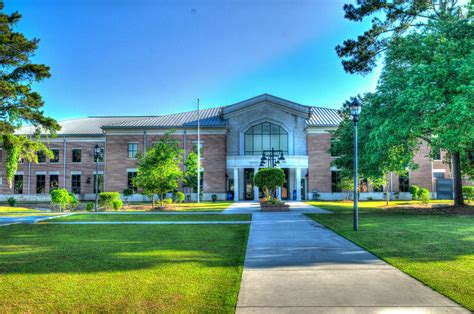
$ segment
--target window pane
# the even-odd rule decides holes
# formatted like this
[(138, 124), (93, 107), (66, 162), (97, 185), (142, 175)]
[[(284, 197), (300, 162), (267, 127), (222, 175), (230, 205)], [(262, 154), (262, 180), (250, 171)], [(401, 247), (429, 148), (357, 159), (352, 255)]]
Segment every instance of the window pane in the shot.
[(72, 162), (81, 162), (81, 149), (73, 149), (72, 152)]
[(254, 153), (261, 152), (262, 150), (262, 135), (254, 135), (253, 145), (254, 149)]
[(45, 189), (46, 185), (45, 178), (47, 176), (43, 175), (37, 175), (36, 178), (36, 193), (39, 194), (43, 194), (45, 193)]
[(269, 133), (270, 135), (270, 124), (268, 123), (263, 123), (262, 126), (262, 134), (268, 135)]
[(46, 156), (44, 152), (42, 151), (38, 151), (37, 154), (38, 162), (41, 163), (47, 162), (46, 161)]
[(53, 156), (50, 160), (51, 163), (55, 163), (59, 162), (59, 149), (52, 149), (53, 155)]
[[(104, 183), (103, 178), (103, 174), (98, 173), (98, 184), (97, 189), (98, 187), (98, 193), (104, 192), (103, 191), (103, 185)], [(96, 177), (97, 177), (96, 174), (93, 174), (94, 179), (93, 182), (93, 190), (95, 194), (96, 180), (97, 180)]]
[(137, 174), (136, 172), (128, 172), (127, 185), (127, 187), (133, 191), (133, 193), (137, 193), (137, 187), (134, 182), (134, 180)]
[(72, 175), (71, 177), (72, 183), (71, 181), (72, 193), (76, 194), (80, 194), (81, 192), (81, 175)]
[(272, 134), (271, 137), (271, 147), (275, 149), (275, 150), (279, 150), (280, 148), (280, 135), (278, 135)]
[(53, 188), (58, 188), (59, 186), (59, 175), (50, 175), (50, 190), (55, 189)]
[(280, 127), (274, 124), (272, 124), (271, 127), (271, 133), (274, 134), (279, 134), (280, 132)]
[(17, 194), (23, 194), (23, 175), (15, 175), (14, 178), (14, 193)]
[(288, 151), (288, 136), (287, 134), (284, 134), (280, 135), (280, 149), (284, 151), (286, 154)]
[(282, 149), (287, 155), (288, 145), (288, 135), (282, 128), (277, 125), (270, 123), (266, 122), (254, 126), (248, 130), (245, 134), (244, 141), (244, 153), (247, 155), (257, 155), (262, 154), (262, 150), (269, 150), (273, 148), (277, 150)]
[(252, 143), (252, 135), (246, 133), (244, 141), (245, 145), (245, 151), (246, 155), (248, 151), (249, 154), (251, 154), (253, 150)]
[(263, 143), (262, 150), (269, 150), (271, 149), (270, 140), (270, 136), (268, 135), (263, 135), (262, 138)]

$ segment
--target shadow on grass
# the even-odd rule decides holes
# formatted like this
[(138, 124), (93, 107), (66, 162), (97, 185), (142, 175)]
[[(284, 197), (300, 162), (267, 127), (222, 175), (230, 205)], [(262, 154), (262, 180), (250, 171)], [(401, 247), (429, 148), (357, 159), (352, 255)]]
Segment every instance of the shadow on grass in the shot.
[(17, 273), (81, 273), (122, 271), (144, 269), (166, 264), (193, 263), (210, 267), (240, 267), (243, 262), (249, 225), (203, 226), (182, 225), (178, 226), (136, 225), (21, 225), (13, 225), (0, 229), (0, 274)]

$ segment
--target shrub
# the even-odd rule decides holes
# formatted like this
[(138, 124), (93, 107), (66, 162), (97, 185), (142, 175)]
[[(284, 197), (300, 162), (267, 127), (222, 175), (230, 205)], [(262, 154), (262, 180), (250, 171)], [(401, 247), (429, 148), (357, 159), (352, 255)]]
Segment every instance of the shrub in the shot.
[(419, 198), (420, 188), (416, 185), (411, 185), (409, 188), (409, 192), (411, 195), (413, 200), (417, 200)]
[(50, 191), (51, 202), (53, 206), (53, 207), (57, 207), (58, 209), (62, 211), (67, 209), (71, 209), (77, 206), (79, 203), (77, 199), (74, 195), (63, 188), (58, 188)]
[(111, 209), (115, 207), (114, 206), (113, 202), (117, 200), (121, 200), (120, 195), (118, 192), (101, 192), (99, 195), (99, 206), (107, 209)]
[(474, 186), (465, 186), (462, 188), (462, 192), (464, 196), (468, 202), (469, 204), (474, 198)]
[(282, 169), (276, 168), (263, 168), (258, 171), (254, 176), (254, 181), (255, 185), (263, 190), (267, 199), (268, 200), (274, 198), (276, 193), (276, 188), (283, 185), (285, 182), (285, 175)]
[(94, 208), (94, 203), (89, 202), (87, 203), (86, 204), (86, 210), (88, 211), (92, 211)]
[(16, 199), (13, 197), (9, 197), (7, 200), (7, 201), (9, 205), (9, 206), (14, 207), (15, 207), (16, 203)]
[(128, 188), (123, 190), (123, 195), (125, 199), (126, 203), (128, 203), (128, 198), (134, 194), (134, 193), (133, 189)]
[(418, 195), (418, 199), (424, 204), (428, 204), (430, 200), (430, 192), (429, 190), (425, 188), (421, 188), (419, 191)]
[(181, 203), (183, 202), (185, 198), (185, 194), (182, 192), (177, 192), (175, 196), (176, 200), (177, 203)]
[(163, 200), (163, 204), (168, 206), (172, 204), (173, 202), (173, 200), (171, 198), (167, 198)]
[(123, 205), (123, 204), (122, 200), (118, 199), (117, 201), (117, 199), (112, 201), (112, 205), (115, 211), (116, 210), (122, 209)]
[(218, 195), (214, 194), (210, 197), (212, 198), (212, 202), (214, 202), (214, 204), (217, 200), (217, 196)]

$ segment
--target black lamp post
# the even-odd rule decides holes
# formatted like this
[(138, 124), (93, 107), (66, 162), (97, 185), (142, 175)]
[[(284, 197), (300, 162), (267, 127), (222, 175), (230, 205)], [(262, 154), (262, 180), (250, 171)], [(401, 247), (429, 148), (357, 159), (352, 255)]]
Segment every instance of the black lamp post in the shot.
[(357, 132), (357, 123), (359, 120), (361, 108), (361, 104), (357, 98), (354, 98), (349, 106), (352, 117), (352, 120), (354, 124), (354, 231), (358, 230), (358, 191), (358, 155)]
[(261, 161), (259, 166), (263, 168), (267, 162), (268, 169), (269, 168), (274, 168), (274, 167), (279, 165), (280, 163), (285, 161), (284, 155), (282, 150), (276, 150), (273, 148), (270, 150), (263, 150), (262, 153)]
[(95, 188), (94, 186), (95, 194), (95, 211), (99, 210), (98, 209), (98, 182), (99, 174), (98, 170), (99, 168), (98, 163), (99, 165), (99, 159), (101, 151), (101, 150), (98, 144), (96, 144), (94, 150), (94, 155), (96, 163), (95, 183)]

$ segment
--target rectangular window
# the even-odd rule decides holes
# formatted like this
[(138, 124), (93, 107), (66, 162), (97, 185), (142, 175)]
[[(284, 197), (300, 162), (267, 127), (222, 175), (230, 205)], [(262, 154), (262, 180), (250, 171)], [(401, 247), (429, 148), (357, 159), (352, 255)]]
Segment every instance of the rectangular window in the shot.
[(132, 159), (136, 159), (138, 154), (138, 143), (128, 143), (128, 151), (127, 149), (128, 154), (128, 158)]
[(71, 176), (71, 189), (72, 193), (76, 194), (80, 194), (81, 192), (81, 175), (76, 174)]
[(434, 151), (433, 154), (433, 160), (441, 160), (441, 150), (436, 150), (438, 151)]
[(53, 154), (53, 156), (50, 160), (51, 163), (57, 163), (59, 162), (60, 150), (56, 148), (52, 149), (51, 150)]
[(59, 187), (59, 175), (55, 174), (51, 174), (53, 175), (50, 175), (50, 184), (49, 182), (50, 191), (54, 189)]
[(437, 172), (433, 173), (434, 178), (439, 179), (437, 178), (441, 179), (444, 179), (445, 177), (445, 173), (443, 172)]
[(97, 157), (94, 149), (94, 163), (98, 161), (99, 163), (104, 161), (104, 148), (102, 147), (99, 148), (99, 153)]
[(23, 175), (15, 175), (14, 178), (14, 193), (17, 194), (23, 194)]
[(81, 149), (72, 149), (72, 162), (75, 163), (80, 163), (81, 161), (82, 154), (81, 153)]
[(132, 171), (128, 172), (127, 185), (127, 187), (133, 191), (133, 193), (137, 193), (137, 187), (134, 181), (137, 175), (137, 172), (130, 172)]
[[(200, 152), (199, 150), (200, 158), (203, 159), (204, 153), (204, 143), (205, 142), (201, 141), (199, 147), (200, 145)], [(198, 142), (196, 141), (197, 142), (193, 142), (193, 150), (197, 155), (198, 151)]]
[(340, 171), (331, 171), (331, 184), (332, 192), (342, 192), (341, 185), (340, 187), (341, 179)]
[(409, 177), (407, 176), (399, 176), (399, 192), (409, 192)]
[(36, 175), (36, 193), (39, 194), (43, 194), (47, 191), (45, 189), (46, 187), (46, 176), (44, 175)]
[(37, 154), (38, 163), (45, 163), (46, 161), (46, 156), (44, 152), (42, 151), (38, 151)]
[[(99, 193), (103, 192), (104, 178), (103, 174), (98, 173), (98, 193)], [(96, 180), (96, 175), (94, 172), (93, 177), (94, 177), (93, 184), (93, 190), (95, 194)]]

